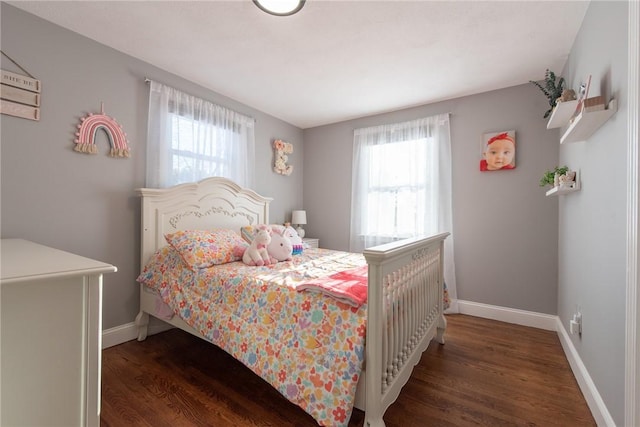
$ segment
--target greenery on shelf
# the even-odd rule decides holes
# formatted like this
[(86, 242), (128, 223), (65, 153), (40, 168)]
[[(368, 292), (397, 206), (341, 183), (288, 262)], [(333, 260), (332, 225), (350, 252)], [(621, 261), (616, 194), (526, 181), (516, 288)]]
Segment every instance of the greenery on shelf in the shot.
[(556, 76), (554, 72), (547, 69), (545, 73), (544, 86), (538, 82), (534, 81), (530, 81), (542, 91), (549, 101), (550, 109), (545, 112), (544, 118), (547, 118), (551, 113), (556, 105), (557, 99), (561, 96), (564, 89), (564, 85), (565, 81), (563, 77), (560, 77), (556, 82)]
[(555, 167), (554, 171), (547, 170), (543, 175), (540, 181), (539, 185), (542, 187), (549, 185), (554, 186), (554, 179), (556, 174), (561, 175), (565, 174), (570, 170), (566, 165), (561, 167)]

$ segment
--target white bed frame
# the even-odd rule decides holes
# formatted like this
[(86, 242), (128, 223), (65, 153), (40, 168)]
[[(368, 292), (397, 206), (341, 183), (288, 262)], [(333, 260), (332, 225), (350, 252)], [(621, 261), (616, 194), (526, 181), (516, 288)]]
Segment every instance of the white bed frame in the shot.
[[(396, 399), (409, 378), (413, 369), (433, 338), (442, 344), (446, 321), (443, 314), (443, 263), (444, 241), (449, 232), (430, 237), (410, 239), (387, 244), (365, 250), (364, 255), (368, 264), (368, 280), (367, 331), (365, 351), (366, 368), (358, 385), (355, 406), (365, 412), (365, 426), (384, 427), (383, 414)], [(224, 228), (240, 231), (241, 226), (269, 223), (269, 204), (272, 199), (263, 197), (224, 178), (215, 177), (166, 189), (139, 189), (138, 193), (142, 196), (142, 225), (141, 260), (143, 266), (156, 250), (166, 245), (164, 235), (178, 230)], [(150, 314), (156, 313), (159, 296), (141, 284), (140, 295), (140, 312), (136, 318), (139, 341), (146, 339)], [(205, 338), (175, 315), (168, 323), (199, 337)]]

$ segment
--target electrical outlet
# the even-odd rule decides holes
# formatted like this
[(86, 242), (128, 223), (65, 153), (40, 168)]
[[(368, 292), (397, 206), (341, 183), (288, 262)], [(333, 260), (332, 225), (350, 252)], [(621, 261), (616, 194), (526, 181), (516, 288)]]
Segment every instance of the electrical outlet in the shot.
[(582, 331), (582, 316), (580, 312), (579, 311), (575, 313), (574, 313), (573, 317), (570, 321), (570, 330), (571, 334), (577, 334), (581, 335)]

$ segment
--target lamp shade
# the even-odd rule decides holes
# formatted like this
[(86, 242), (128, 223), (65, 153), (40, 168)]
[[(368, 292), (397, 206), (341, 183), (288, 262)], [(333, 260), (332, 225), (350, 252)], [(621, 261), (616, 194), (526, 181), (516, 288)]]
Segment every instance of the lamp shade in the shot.
[(307, 224), (306, 211), (302, 210), (296, 210), (292, 211), (292, 218), (291, 223), (294, 224), (300, 225), (301, 224)]

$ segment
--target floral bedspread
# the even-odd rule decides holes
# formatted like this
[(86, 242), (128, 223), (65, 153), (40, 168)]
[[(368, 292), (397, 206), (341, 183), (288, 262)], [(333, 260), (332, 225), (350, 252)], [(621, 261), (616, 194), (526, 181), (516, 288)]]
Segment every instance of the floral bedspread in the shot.
[(165, 247), (157, 252), (146, 266), (138, 281), (159, 291), (163, 299), (178, 315), (212, 342), (228, 352), (277, 389), (281, 394), (313, 416), (321, 426), (346, 426), (351, 416), (356, 387), (363, 366), (366, 323), (366, 304), (355, 308), (318, 293), (296, 291), (294, 286), (309, 280), (328, 276), (337, 272), (366, 264), (362, 255), (321, 249), (307, 249), (291, 261), (278, 263), (274, 266), (252, 267), (236, 262), (216, 266), (194, 272), (186, 268), (175, 250)]

